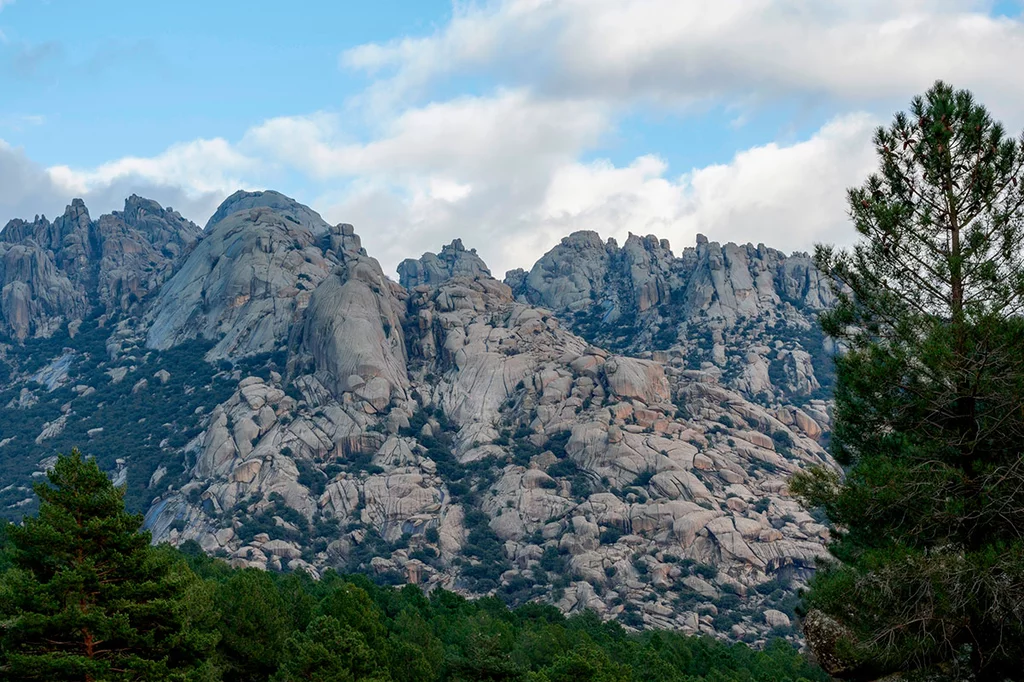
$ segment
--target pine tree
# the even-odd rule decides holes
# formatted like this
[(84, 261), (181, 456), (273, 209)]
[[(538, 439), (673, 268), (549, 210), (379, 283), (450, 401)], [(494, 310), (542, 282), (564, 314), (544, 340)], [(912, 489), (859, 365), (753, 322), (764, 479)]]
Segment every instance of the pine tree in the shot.
[(230, 682), (254, 682), (267, 679), (279, 667), (285, 643), (291, 630), (291, 618), (270, 574), (256, 569), (246, 569), (234, 572), (219, 587), (218, 594), (219, 610), (222, 616), (220, 623), (221, 638), (218, 647), (224, 670), (224, 679)]
[(881, 171), (848, 193), (850, 213), (861, 240), (849, 251), (817, 247), (817, 266), (835, 280), (839, 304), (822, 318), (822, 328), (845, 348), (836, 360), (836, 410), (831, 452), (846, 468), (845, 477), (823, 467), (795, 476), (791, 487), (808, 505), (823, 507), (838, 529), (829, 548), (835, 560), (816, 574), (806, 598), (805, 634), (823, 661), (851, 676), (881, 674), (896, 671), (924, 671), (938, 679), (1024, 679), (1024, 323), (1024, 141), (1013, 140), (968, 93), (939, 82), (874, 136)]
[(284, 656), (280, 669), (272, 679), (276, 682), (291, 682), (295, 680), (308, 680), (312, 682), (387, 682), (391, 679), (386, 670), (380, 667), (378, 661), (379, 656), (368, 646), (361, 634), (330, 616), (319, 616), (312, 621), (305, 632), (293, 634), (286, 642)]
[(126, 513), (122, 490), (114, 486), (93, 459), (86, 459), (76, 450), (69, 456), (60, 456), (46, 482), (34, 486), (40, 501), (39, 514), (8, 530), (12, 566), (0, 579), (0, 635), (4, 657), (0, 678), (7, 680), (78, 680), (91, 681), (188, 679), (207, 671), (200, 662), (216, 641), (209, 628), (212, 616), (196, 598), (203, 588), (182, 560), (170, 551), (151, 548), (149, 533), (139, 532), (142, 516)]

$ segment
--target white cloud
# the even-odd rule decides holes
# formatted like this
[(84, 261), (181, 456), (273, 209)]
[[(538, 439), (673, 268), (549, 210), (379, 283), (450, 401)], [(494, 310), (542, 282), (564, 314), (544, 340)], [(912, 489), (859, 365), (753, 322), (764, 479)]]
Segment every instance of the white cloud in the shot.
[[(787, 250), (807, 250), (817, 241), (849, 241), (844, 192), (875, 167), (870, 141), (874, 119), (868, 114), (842, 114), (802, 141), (743, 149), (721, 163), (697, 169), (672, 168), (651, 149), (626, 163), (580, 160), (616, 131), (623, 114), (661, 103), (672, 105), (719, 97), (737, 122), (756, 121), (756, 103), (765, 98), (829, 97), (835, 110), (866, 109), (878, 97), (898, 96), (900, 105), (939, 76), (977, 91), (999, 118), (1024, 120), (1024, 99), (1006, 84), (1024, 55), (1021, 23), (987, 16), (988, 2), (964, 0), (864, 0), (843, 3), (794, 0), (508, 0), (481, 6), (456, 6), (454, 19), (435, 35), (361, 46), (342, 55), (344, 65), (387, 74), (342, 114), (325, 112), (272, 118), (252, 127), (236, 142), (218, 138), (175, 145), (153, 158), (124, 158), (91, 169), (39, 168), (18, 152), (0, 147), (0, 184), (13, 167), (18, 180), (0, 189), (0, 214), (29, 205), (28, 197), (86, 195), (105, 206), (133, 191), (150, 193), (201, 223), (212, 212), (215, 200), (240, 187), (253, 187), (274, 176), (298, 180), (295, 195), (333, 221), (354, 223), (368, 249), (391, 271), (400, 259), (434, 249), (458, 236), (477, 248), (497, 275), (514, 266), (528, 267), (570, 230), (593, 229), (622, 241), (630, 232), (668, 237), (678, 250), (692, 244), (697, 231), (719, 241), (761, 242)], [(430, 87), (441, 79), (479, 73), (498, 86), (484, 93), (430, 102)]]
[(0, 138), (0, 225), (5, 224), (7, 218), (32, 216), (44, 211), (54, 213), (59, 208), (59, 189), (53, 182), (42, 167), (30, 160), (21, 149), (15, 148)]
[(846, 188), (860, 184), (877, 166), (871, 134), (878, 121), (866, 114), (850, 114), (831, 121), (808, 140), (787, 146), (770, 144), (740, 152), (729, 163), (698, 169), (684, 175), (678, 184), (686, 197), (685, 209), (677, 227), (686, 238), (702, 231), (713, 239), (766, 244), (784, 250), (808, 250), (816, 241), (850, 243), (855, 236), (846, 216)]
[(481, 173), (491, 176), (521, 173), (529, 168), (546, 165), (554, 158), (571, 158), (596, 142), (611, 124), (605, 108), (588, 101), (536, 99), (524, 90), (499, 92), (489, 97), (464, 97), (405, 110), (381, 126), (376, 138), (366, 143), (344, 140), (344, 121), (337, 115), (320, 114), (271, 119), (247, 132), (240, 146), (261, 153), (321, 179), (384, 173), (393, 180), (425, 174), (437, 173), (466, 182)]
[[(622, 167), (605, 160), (581, 163), (578, 155), (604, 127), (599, 115), (573, 132), (548, 130), (560, 120), (516, 112), (511, 120), (533, 122), (508, 133), (507, 105), (475, 100), (466, 106), (477, 116), (463, 116), (459, 106), (410, 112), (383, 137), (367, 144), (331, 146), (330, 140), (341, 135), (335, 119), (316, 116), (268, 121), (245, 135), (239, 149), (219, 139), (178, 145), (151, 159), (123, 159), (92, 170), (42, 169), (10, 147), (0, 147), (0, 211), (22, 216), (81, 195), (94, 212), (112, 210), (133, 191), (171, 205), (202, 224), (225, 195), (244, 182), (228, 180), (230, 171), (285, 163), (322, 179), (320, 192), (297, 196), (334, 222), (354, 222), (368, 249), (392, 273), (399, 260), (435, 250), (457, 236), (478, 249), (497, 276), (513, 267), (527, 267), (571, 230), (590, 229), (623, 241), (630, 232), (669, 238), (677, 250), (692, 244), (699, 231), (718, 241), (760, 242), (786, 250), (807, 250), (816, 241), (848, 241), (851, 233), (845, 217), (845, 188), (859, 183), (875, 165), (870, 139), (875, 120), (863, 113), (836, 118), (808, 139), (788, 145), (770, 144), (739, 152), (727, 162), (672, 175), (665, 161), (647, 154)], [(471, 128), (464, 138), (455, 133), (462, 125)], [(490, 111), (491, 120), (477, 120)]]
[[(769, 99), (826, 98), (832, 109), (890, 109), (941, 78), (972, 89), (1011, 125), (1024, 120), (1024, 97), (1004, 84), (1014, 81), (1016, 65), (1024, 61), (1024, 23), (990, 16), (993, 2), (982, 0), (861, 0), (842, 4), (791, 0), (504, 0), (485, 4), (455, 5), (453, 20), (433, 35), (360, 46), (341, 55), (342, 65), (380, 75), (364, 104), (376, 115), (428, 96), (434, 84), (467, 75), (491, 78), (510, 88), (495, 98), (469, 98), (405, 110), (376, 143), (317, 148), (327, 167), (374, 176), (358, 190), (325, 195), (329, 214), (376, 226), (368, 241), (389, 265), (404, 255), (460, 235), (477, 246), (496, 271), (529, 263), (571, 229), (594, 229), (623, 240), (629, 232), (658, 234), (686, 247), (701, 230), (712, 239), (761, 242), (787, 250), (808, 250), (817, 241), (851, 241), (844, 203), (846, 187), (859, 183), (875, 165), (870, 140), (875, 120), (867, 114), (840, 115), (803, 142), (770, 144), (739, 152), (727, 162), (672, 177), (663, 160), (646, 154), (623, 166), (600, 160), (584, 164), (577, 159), (625, 113), (657, 104), (674, 107), (713, 99), (737, 113), (734, 126), (756, 119), (756, 103)], [(500, 135), (501, 126), (486, 123), (513, 119), (512, 110), (536, 111), (542, 102), (552, 117), (558, 107), (580, 107), (594, 124), (591, 134), (522, 135)], [(437, 178), (473, 188), (454, 200), (422, 190)], [(511, 139), (510, 158), (502, 151)], [(544, 157), (552, 140), (555, 153)]]
[(182, 187), (196, 194), (232, 191), (243, 185), (242, 174), (258, 172), (260, 162), (241, 153), (225, 140), (216, 138), (208, 140), (203, 139), (173, 145), (161, 154), (149, 158), (127, 157), (103, 164), (93, 169), (73, 169), (67, 166), (53, 166), (47, 171), (56, 183), (75, 192), (84, 193), (125, 180), (134, 180), (141, 183)]
[(877, 166), (870, 137), (876, 121), (865, 113), (836, 118), (807, 139), (788, 145), (769, 144), (740, 152), (727, 163), (700, 168), (672, 178), (664, 161), (652, 156), (641, 156), (627, 166), (616, 166), (604, 159), (588, 163), (573, 161), (554, 163), (532, 181), (515, 188), (485, 182), (457, 200), (386, 185), (368, 184), (346, 194), (321, 196), (316, 205), (329, 220), (353, 222), (368, 248), (390, 270), (403, 258), (438, 248), (457, 236), (478, 250), (497, 275), (515, 267), (527, 267), (571, 230), (590, 229), (623, 242), (630, 232), (668, 238), (677, 250), (693, 245), (697, 233), (703, 232), (713, 240), (762, 243), (785, 250), (808, 250), (817, 241), (848, 243), (854, 236), (846, 218), (845, 189), (859, 183)]
[[(222, 189), (203, 189), (201, 185), (189, 185), (170, 175), (162, 176), (152, 171), (140, 174), (112, 172), (109, 167), (103, 171), (77, 171), (47, 169), (30, 159), (22, 149), (14, 148), (0, 138), (0, 228), (8, 219), (18, 217), (30, 219), (36, 215), (43, 214), (51, 218), (60, 214), (73, 198), (82, 197), (93, 216), (122, 208), (125, 198), (134, 193), (151, 198), (166, 206), (172, 206), (186, 216), (202, 224), (228, 193)], [(132, 164), (123, 164), (122, 169), (130, 168)]]
[(986, 98), (1021, 104), (1021, 95), (1004, 85), (1014, 80), (1016, 67), (1024, 58), (1024, 23), (990, 16), (991, 0), (858, 0), (854, 2), (809, 2), (802, 0), (508, 0), (457, 8), (451, 22), (432, 36), (359, 46), (341, 55), (345, 67), (394, 72), (376, 88), (391, 98), (421, 91), (434, 81), (451, 75), (477, 72), (498, 73), (506, 82), (530, 85), (539, 91), (569, 97), (625, 102), (656, 100), (676, 104), (711, 98), (757, 95), (766, 99), (794, 95), (827, 96), (848, 99), (906, 96), (942, 78), (976, 90)]

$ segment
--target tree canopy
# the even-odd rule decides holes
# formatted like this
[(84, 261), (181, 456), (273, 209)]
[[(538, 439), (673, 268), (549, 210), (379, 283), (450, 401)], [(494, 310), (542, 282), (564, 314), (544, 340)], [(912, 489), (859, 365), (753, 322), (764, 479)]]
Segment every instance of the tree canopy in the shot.
[(0, 577), (0, 608), (4, 679), (21, 680), (182, 680), (195, 671), (216, 640), (213, 634), (193, 626), (204, 618), (204, 609), (190, 601), (189, 591), (198, 582), (186, 563), (172, 551), (150, 549), (150, 535), (139, 531), (141, 516), (125, 512), (123, 490), (115, 487), (94, 461), (75, 451), (68, 457), (59, 457), (46, 482), (34, 486), (41, 502), (37, 516), (27, 518), (22, 526), (7, 527), (10, 568)]
[(827, 677), (784, 640), (775, 640), (764, 650), (671, 632), (631, 632), (588, 611), (568, 618), (552, 606), (530, 603), (512, 611), (496, 597), (472, 601), (439, 588), (426, 595), (417, 586), (383, 587), (363, 575), (345, 576), (328, 570), (316, 581), (307, 574), (238, 569), (205, 554), (194, 541), (179, 548), (151, 547), (149, 534), (138, 530), (141, 519), (124, 511), (122, 496), (94, 462), (76, 453), (58, 459), (47, 484), (36, 486), (41, 502), (38, 515), (0, 533), (0, 553), (10, 564), (0, 576), (0, 676), (5, 680), (192, 680), (238, 682), (289, 682), (296, 680), (399, 682), (502, 680), (520, 682), (825, 682)]
[(805, 603), (815, 613), (804, 629), (813, 646), (827, 617), (840, 635), (832, 653), (847, 674), (880, 674), (893, 671), (924, 671), (950, 679), (1024, 679), (1024, 638), (1024, 336), (1024, 148), (966, 91), (938, 82), (874, 135), (880, 170), (848, 193), (849, 212), (861, 240), (850, 250), (816, 249), (817, 266), (834, 280), (839, 305), (822, 316), (822, 327), (844, 350), (836, 359), (835, 420), (831, 446), (846, 475), (822, 467), (796, 476), (791, 487), (810, 505), (823, 507), (838, 529), (829, 548), (836, 559), (816, 575)]

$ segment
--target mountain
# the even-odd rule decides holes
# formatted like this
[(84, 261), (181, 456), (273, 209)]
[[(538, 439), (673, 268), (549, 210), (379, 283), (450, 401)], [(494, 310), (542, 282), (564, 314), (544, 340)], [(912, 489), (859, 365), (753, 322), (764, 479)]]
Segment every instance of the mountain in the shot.
[(124, 210), (93, 222), (77, 200), (59, 221), (11, 222), (0, 235), (5, 268), (0, 324), (7, 335), (0, 346), (0, 509), (12, 520), (32, 509), (31, 480), (44, 472), (55, 452), (79, 445), (111, 472), (158, 541), (192, 542), (234, 564), (271, 570), (360, 571), (381, 582), (438, 585), (470, 595), (495, 594), (512, 603), (542, 599), (570, 612), (589, 608), (632, 627), (659, 626), (763, 643), (769, 633), (791, 636), (795, 591), (809, 576), (830, 532), (820, 516), (809, 514), (785, 493), (787, 476), (806, 465), (831, 461), (823, 447), (829, 428), (827, 343), (815, 331), (814, 314), (829, 304), (831, 296), (806, 256), (703, 240), (676, 258), (663, 240), (632, 237), (621, 248), (586, 231), (567, 237), (532, 268), (495, 279), (479, 256), (459, 241), (400, 265), (396, 283), (363, 248), (351, 224), (330, 225), (310, 209), (276, 192), (239, 192), (228, 198), (202, 231), (170, 210), (132, 196)]
[(634, 355), (664, 349), (673, 357), (683, 358), (688, 368), (715, 374), (719, 381), (758, 403), (801, 403), (829, 397), (832, 380), (829, 356), (834, 350), (818, 329), (815, 316), (833, 303), (833, 292), (806, 254), (787, 255), (763, 245), (717, 244), (698, 234), (696, 248), (686, 248), (677, 258), (666, 240), (630, 235), (621, 248), (612, 238), (604, 242), (597, 233), (584, 231), (571, 234), (539, 260), (528, 273), (520, 269), (507, 273), (505, 280), (521, 301), (549, 308), (568, 321), (572, 330), (597, 345)]
[(11, 220), (0, 234), (0, 329), (20, 342), (31, 336), (49, 336), (64, 323), (80, 321), (98, 307), (103, 315), (132, 310), (147, 295), (159, 287), (199, 239), (200, 229), (171, 209), (164, 209), (154, 202), (134, 195), (125, 201), (124, 211), (102, 216), (93, 222), (83, 202), (77, 199), (52, 224), (42, 215), (30, 223), (20, 220)]

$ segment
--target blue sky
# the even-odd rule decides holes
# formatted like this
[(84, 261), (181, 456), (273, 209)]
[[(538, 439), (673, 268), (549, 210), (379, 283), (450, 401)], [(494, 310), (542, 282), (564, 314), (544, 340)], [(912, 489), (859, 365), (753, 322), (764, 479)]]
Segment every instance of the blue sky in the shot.
[(277, 188), (311, 205), (331, 221), (352, 222), (385, 268), (460, 236), (478, 249), (496, 272), (530, 263), (568, 231), (590, 228), (622, 240), (631, 232), (659, 234), (680, 250), (702, 231), (712, 239), (763, 242), (788, 250), (809, 249), (816, 241), (848, 241), (842, 191), (872, 170), (870, 131), (938, 77), (972, 89), (1009, 125), (1024, 124), (1024, 96), (1010, 88), (1024, 53), (1020, 3), (1014, 0), (860, 0), (816, 4), (801, 0), (563, 0), (314, 2), (0, 0), (0, 225), (11, 217), (58, 213), (73, 196), (84, 196), (94, 214), (116, 208), (133, 191), (154, 196), (202, 225), (225, 195), (238, 188)]
[[(0, 27), (7, 39), (0, 49), (5, 67), (0, 73), (4, 118), (3, 135), (8, 142), (28, 148), (44, 164), (95, 165), (113, 157), (157, 154), (174, 142), (200, 137), (238, 137), (253, 123), (270, 117), (344, 107), (346, 98), (369, 85), (366, 75), (339, 68), (338, 55), (344, 50), (369, 41), (386, 40), (400, 34), (435, 31), (450, 15), (450, 3), (427, 0), (376, 0), (372, 2), (228, 2), (185, 0), (170, 2), (129, 2), (113, 0), (20, 0), (2, 8)], [(18, 117), (41, 117), (44, 125), (18, 125)]]

